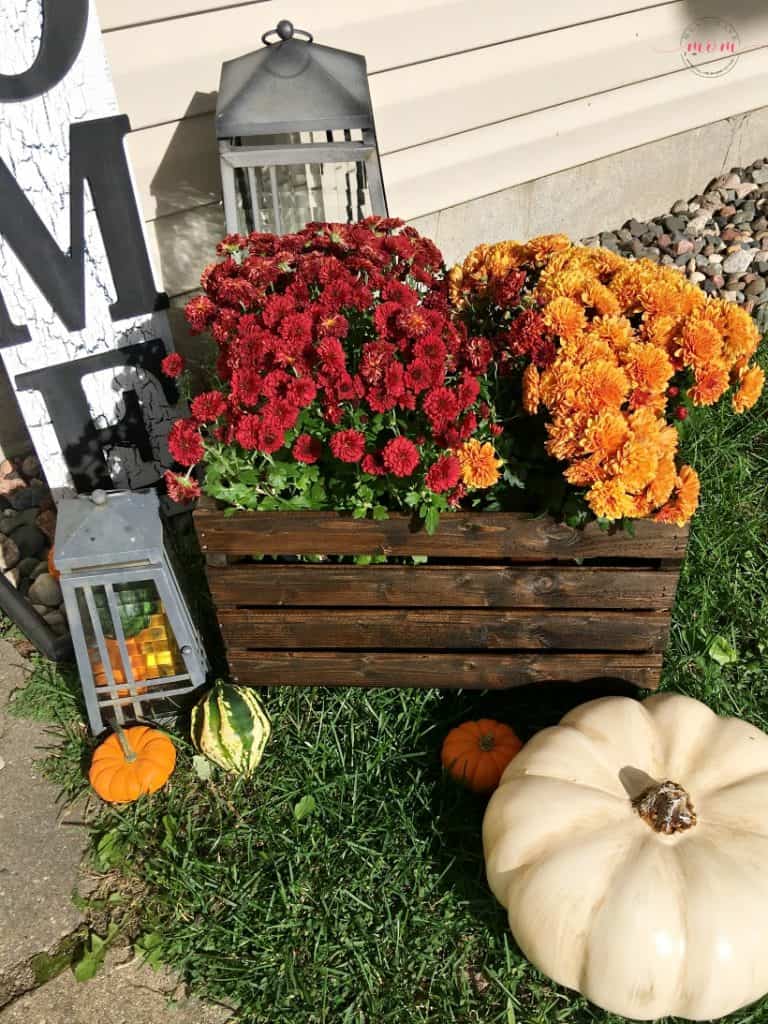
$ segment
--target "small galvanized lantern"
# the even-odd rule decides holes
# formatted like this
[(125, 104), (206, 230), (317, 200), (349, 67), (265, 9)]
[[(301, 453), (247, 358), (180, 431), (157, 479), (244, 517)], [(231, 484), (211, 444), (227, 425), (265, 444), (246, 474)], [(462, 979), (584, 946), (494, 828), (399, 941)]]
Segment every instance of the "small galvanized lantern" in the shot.
[(316, 44), (309, 33), (294, 28), (290, 21), (280, 21), (276, 29), (263, 35), (264, 48), (223, 64), (216, 114), (226, 224), (228, 232), (271, 232), (279, 234), (298, 231), (309, 221), (353, 222), (372, 214), (387, 215), (387, 209), (364, 56)]
[(201, 639), (191, 619), (164, 543), (158, 496), (154, 493), (94, 491), (92, 495), (63, 500), (59, 503), (55, 541), (55, 557), (92, 733), (99, 734), (104, 728), (103, 714), (120, 723), (147, 718), (147, 704), (188, 694), (206, 681), (207, 662)]

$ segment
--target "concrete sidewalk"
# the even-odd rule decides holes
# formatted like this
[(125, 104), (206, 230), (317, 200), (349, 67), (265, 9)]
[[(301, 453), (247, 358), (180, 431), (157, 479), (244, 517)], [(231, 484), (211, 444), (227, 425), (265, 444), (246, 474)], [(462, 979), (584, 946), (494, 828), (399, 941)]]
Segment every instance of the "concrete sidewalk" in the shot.
[(102, 970), (91, 982), (77, 983), (67, 962), (85, 930), (84, 918), (71, 899), (77, 888), (86, 837), (78, 810), (65, 810), (57, 801), (56, 787), (42, 778), (34, 763), (52, 741), (42, 725), (10, 716), (6, 710), (11, 693), (24, 686), (28, 665), (12, 643), (0, 639), (0, 1023), (5, 1024), (155, 1024), (171, 1020), (176, 1024), (219, 1024), (232, 1016), (228, 1010), (188, 999), (176, 977), (169, 971), (156, 972), (139, 962), (127, 948), (110, 953)]

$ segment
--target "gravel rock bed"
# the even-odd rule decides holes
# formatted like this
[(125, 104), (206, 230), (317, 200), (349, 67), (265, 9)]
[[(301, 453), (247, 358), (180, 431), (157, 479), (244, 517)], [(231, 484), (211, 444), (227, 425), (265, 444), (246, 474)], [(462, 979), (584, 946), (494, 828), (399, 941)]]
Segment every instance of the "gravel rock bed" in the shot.
[(628, 220), (621, 228), (583, 239), (583, 244), (605, 247), (624, 256), (649, 259), (664, 265), (676, 266), (708, 294), (738, 303), (757, 317), (763, 327), (768, 321), (768, 157), (756, 161), (746, 168), (737, 167), (711, 181), (702, 194), (675, 202), (669, 212), (647, 221)]
[(24, 595), (57, 635), (66, 633), (68, 627), (58, 578), (49, 571), (48, 556), (54, 540), (56, 517), (55, 504), (43, 479), (40, 464), (36, 456), (32, 454), (23, 458), (0, 460), (0, 571), (8, 581)]

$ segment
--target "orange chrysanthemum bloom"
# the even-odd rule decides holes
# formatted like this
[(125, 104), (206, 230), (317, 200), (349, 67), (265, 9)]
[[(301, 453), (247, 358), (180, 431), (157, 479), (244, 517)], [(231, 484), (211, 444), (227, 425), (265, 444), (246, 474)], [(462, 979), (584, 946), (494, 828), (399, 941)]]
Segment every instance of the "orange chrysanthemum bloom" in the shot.
[(589, 326), (589, 334), (604, 341), (615, 351), (621, 352), (635, 341), (635, 334), (629, 320), (623, 315), (596, 316)]
[(620, 412), (607, 410), (602, 412), (589, 423), (584, 432), (584, 449), (595, 454), (601, 459), (606, 461), (613, 457), (626, 441), (629, 435), (629, 428), (626, 417)]
[(470, 489), (481, 489), (489, 487), (497, 482), (500, 475), (499, 470), (502, 464), (493, 447), (490, 443), (482, 443), (476, 439), (470, 439), (455, 452), (461, 468), (462, 480), (466, 487)]
[(689, 395), (694, 404), (698, 406), (708, 406), (713, 404), (722, 396), (729, 386), (729, 374), (723, 365), (714, 363), (697, 369), (695, 373), (695, 383), (689, 390)]
[(458, 264), (452, 267), (447, 276), (449, 301), (454, 308), (458, 310), (462, 309), (467, 305), (466, 295), (469, 291), (469, 284), (465, 290), (464, 283), (464, 276), (462, 266)]
[(657, 467), (655, 478), (649, 485), (646, 493), (652, 508), (658, 508), (668, 501), (674, 489), (677, 476), (677, 470), (673, 453), (667, 453), (661, 458)]
[(560, 234), (552, 234), (539, 236), (529, 241), (526, 246), (529, 256), (536, 265), (544, 264), (554, 253), (566, 252), (572, 249), (572, 243), (566, 235)]
[(722, 335), (713, 324), (698, 318), (691, 320), (683, 326), (681, 333), (680, 355), (685, 364), (696, 367), (703, 366), (719, 359), (722, 353), (723, 347)]
[(589, 486), (600, 480), (604, 480), (610, 475), (604, 460), (596, 455), (585, 458), (579, 459), (571, 463), (563, 472), (565, 479), (571, 484), (578, 487), (584, 487)]
[(634, 387), (654, 392), (664, 392), (674, 372), (672, 364), (665, 351), (653, 345), (634, 343), (623, 353), (624, 366)]
[(757, 349), (760, 339), (760, 333), (754, 320), (741, 308), (729, 303), (723, 303), (725, 308), (723, 317), (725, 321), (723, 329), (724, 339), (724, 357), (731, 362), (740, 357), (751, 358)]
[(604, 360), (599, 360), (583, 368), (583, 389), (576, 395), (577, 406), (598, 413), (604, 409), (619, 408), (626, 398), (630, 388), (630, 382), (624, 370)]
[(523, 370), (522, 381), (522, 401), (525, 411), (530, 415), (536, 415), (539, 410), (541, 399), (540, 376), (539, 372), (535, 364), (531, 363)]
[(699, 478), (696, 472), (692, 467), (684, 465), (680, 470), (675, 483), (675, 492), (672, 498), (654, 516), (655, 521), (682, 526), (689, 522), (698, 505), (700, 486)]
[(642, 338), (646, 343), (664, 349), (670, 354), (680, 349), (679, 335), (680, 329), (680, 321), (678, 317), (666, 316), (645, 316), (641, 328)]
[(566, 416), (556, 416), (546, 427), (548, 439), (544, 446), (548, 454), (561, 461), (566, 461), (584, 452), (583, 444), (584, 432), (589, 421), (589, 413), (581, 412)]
[(631, 498), (624, 489), (620, 481), (614, 478), (608, 480), (596, 482), (587, 493), (586, 499), (593, 513), (599, 518), (614, 520), (622, 518), (630, 513), (632, 505)]
[(580, 368), (598, 361), (605, 361), (615, 366), (619, 366), (619, 357), (611, 345), (594, 334), (591, 328), (581, 337), (562, 341), (557, 361), (562, 366), (568, 364)]
[(635, 494), (643, 490), (653, 481), (659, 465), (659, 451), (652, 441), (632, 438), (622, 449), (618, 454), (616, 466), (616, 474), (624, 489), (631, 494)]
[(735, 412), (742, 413), (755, 405), (763, 391), (765, 380), (765, 374), (761, 367), (755, 365), (746, 369), (741, 377), (740, 386), (732, 398), (732, 406)]
[(586, 288), (581, 292), (581, 298), (585, 305), (595, 309), (599, 315), (617, 315), (622, 311), (618, 300), (611, 290), (596, 279), (588, 281)]
[(565, 296), (561, 296), (552, 300), (546, 307), (543, 314), (544, 321), (548, 328), (556, 335), (565, 339), (577, 338), (583, 331), (586, 325), (586, 315), (583, 307), (574, 300)]

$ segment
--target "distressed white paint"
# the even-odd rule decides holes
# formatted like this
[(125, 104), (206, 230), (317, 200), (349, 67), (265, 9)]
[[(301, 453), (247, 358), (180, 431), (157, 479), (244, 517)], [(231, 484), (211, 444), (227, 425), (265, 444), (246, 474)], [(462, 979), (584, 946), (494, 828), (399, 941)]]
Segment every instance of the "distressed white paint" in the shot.
[[(63, 252), (69, 249), (69, 124), (119, 113), (93, 1), (82, 51), (65, 79), (42, 96), (21, 102), (0, 104), (0, 154)], [(154, 314), (112, 323), (108, 307), (117, 297), (89, 191), (85, 190), (85, 266), (86, 326), (82, 331), (68, 332), (4, 240), (0, 236), (0, 286), (13, 322), (28, 326), (32, 340), (27, 344), (0, 350), (12, 382), (18, 374), (157, 337), (173, 348), (165, 313)], [(140, 464), (133, 449), (115, 447), (105, 455), (117, 486), (136, 488), (153, 481), (169, 459), (166, 449), (167, 432), (179, 411), (166, 406), (159, 383), (146, 374), (144, 381), (134, 381), (134, 370), (118, 367), (113, 371), (98, 373), (83, 382), (94, 419), (104, 425), (117, 423), (121, 406), (122, 384), (137, 384), (137, 392), (152, 441), (155, 464)], [(38, 52), (42, 24), (40, 0), (0, 0), (0, 71), (10, 75), (27, 69)], [(58, 496), (71, 490), (71, 482), (41, 394), (21, 391), (17, 397), (50, 486)]]

